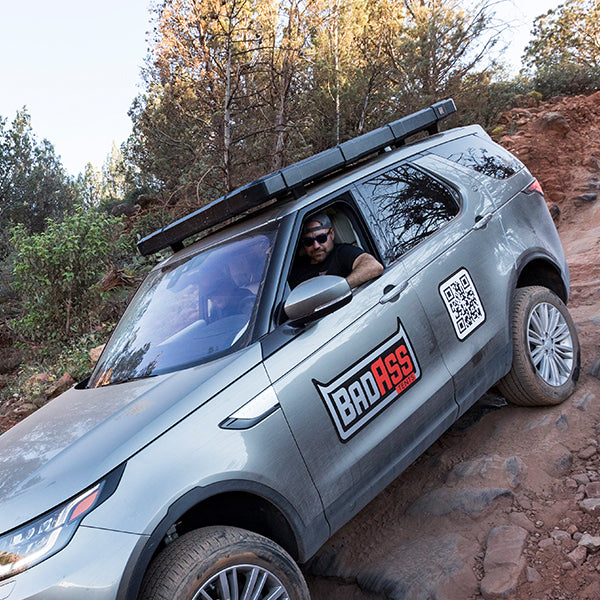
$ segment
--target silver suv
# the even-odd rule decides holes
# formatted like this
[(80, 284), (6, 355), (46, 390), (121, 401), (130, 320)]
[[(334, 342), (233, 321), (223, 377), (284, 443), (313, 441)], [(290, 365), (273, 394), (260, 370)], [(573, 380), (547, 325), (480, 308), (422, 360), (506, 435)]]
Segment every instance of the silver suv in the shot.
[[(139, 242), (143, 255), (171, 247), (175, 252), (149, 274), (127, 309), (90, 377), (0, 437), (0, 600), (25, 599), (308, 599), (308, 590), (297, 564), (308, 560), (326, 540), (406, 468), (489, 388), (496, 385), (511, 402), (523, 405), (556, 404), (571, 395), (581, 367), (577, 334), (566, 307), (570, 279), (563, 251), (539, 184), (516, 158), (492, 142), (478, 125), (437, 133), (438, 122), (456, 109), (449, 99), (251, 183)], [(353, 289), (339, 273), (296, 282), (294, 271), (308, 249), (334, 233), (336, 242), (375, 259), (383, 272)], [(327, 231), (306, 240), (306, 226), (317, 214)], [(405, 140), (421, 131), (430, 134), (409, 145)]]

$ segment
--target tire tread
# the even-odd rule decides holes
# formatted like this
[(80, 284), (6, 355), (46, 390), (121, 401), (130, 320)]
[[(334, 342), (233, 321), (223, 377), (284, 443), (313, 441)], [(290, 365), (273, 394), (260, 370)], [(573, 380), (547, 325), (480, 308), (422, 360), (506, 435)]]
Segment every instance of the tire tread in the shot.
[[(511, 368), (508, 374), (496, 384), (499, 390), (512, 404), (524, 406), (536, 406), (555, 405), (561, 403), (573, 392), (579, 374), (580, 362), (580, 352), (576, 329), (568, 311), (560, 299), (549, 289), (539, 286), (520, 287), (515, 291), (511, 321), (511, 328), (513, 351), (513, 359)], [(531, 362), (526, 342), (526, 323), (531, 310), (539, 302), (548, 302), (560, 309), (569, 327), (573, 343), (574, 359), (573, 369), (570, 379), (562, 386), (554, 388), (542, 380)]]
[(237, 555), (246, 555), (251, 554), (259, 558), (262, 554), (271, 561), (275, 568), (286, 574), (293, 588), (290, 592), (290, 600), (310, 600), (309, 593), (299, 568), (290, 556), (273, 541), (258, 534), (237, 528), (224, 526), (211, 526), (189, 532), (178, 538), (157, 555), (151, 564), (142, 584), (140, 600), (183, 600), (188, 598), (188, 593), (190, 573), (197, 572), (197, 579), (201, 578), (204, 572), (219, 562), (233, 558)]

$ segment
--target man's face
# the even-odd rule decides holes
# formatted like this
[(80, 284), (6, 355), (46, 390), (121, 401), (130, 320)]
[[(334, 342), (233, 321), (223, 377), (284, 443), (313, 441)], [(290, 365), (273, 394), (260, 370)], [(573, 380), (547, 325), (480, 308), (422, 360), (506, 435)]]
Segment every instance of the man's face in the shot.
[[(306, 232), (303, 237), (303, 243), (307, 254), (310, 260), (311, 264), (315, 264), (323, 262), (331, 252), (334, 246), (334, 232), (332, 228), (323, 228), (319, 222), (309, 222), (305, 230)], [(311, 245), (307, 245), (309, 241), (313, 241)], [(316, 238), (323, 239), (321, 242)]]

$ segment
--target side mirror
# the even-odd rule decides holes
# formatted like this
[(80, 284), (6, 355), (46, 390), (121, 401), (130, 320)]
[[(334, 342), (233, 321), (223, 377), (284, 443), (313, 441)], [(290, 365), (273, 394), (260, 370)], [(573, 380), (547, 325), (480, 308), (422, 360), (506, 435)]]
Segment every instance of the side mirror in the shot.
[(330, 275), (325, 275), (310, 279), (300, 284), (292, 290), (285, 302), (284, 309), (286, 315), (294, 325), (302, 325), (318, 319), (331, 313), (350, 302), (352, 298), (352, 291), (347, 281), (342, 277)]

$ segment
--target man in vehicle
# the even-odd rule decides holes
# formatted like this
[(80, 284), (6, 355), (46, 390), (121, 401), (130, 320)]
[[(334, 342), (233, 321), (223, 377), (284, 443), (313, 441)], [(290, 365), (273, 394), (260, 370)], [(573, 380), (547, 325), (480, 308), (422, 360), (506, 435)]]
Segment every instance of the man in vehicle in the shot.
[(210, 301), (210, 312), (209, 321), (211, 322), (235, 315), (244, 315), (249, 317), (253, 307), (255, 297), (250, 290), (237, 286), (233, 280), (228, 277), (216, 281), (209, 295)]
[(357, 246), (345, 243), (335, 244), (335, 231), (328, 215), (320, 213), (308, 218), (304, 226), (301, 241), (302, 246), (306, 254), (297, 258), (289, 280), (290, 285), (293, 289), (300, 283), (310, 278), (322, 275), (334, 275), (345, 277), (352, 289), (378, 276), (383, 272), (383, 267), (374, 257)]

